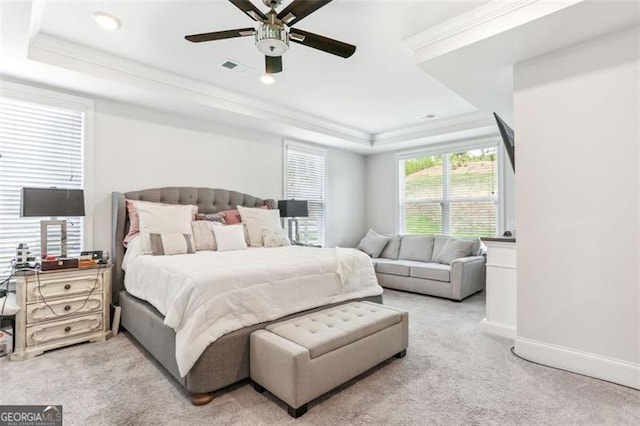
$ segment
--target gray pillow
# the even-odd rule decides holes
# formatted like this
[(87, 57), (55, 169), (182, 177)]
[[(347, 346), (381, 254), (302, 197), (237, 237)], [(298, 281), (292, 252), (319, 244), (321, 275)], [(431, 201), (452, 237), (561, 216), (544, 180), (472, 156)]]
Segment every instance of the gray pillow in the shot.
[(429, 235), (425, 236), (419, 235), (404, 235), (402, 239), (399, 255), (399, 259), (426, 262), (431, 262), (433, 248), (434, 246), (434, 235)]
[(401, 245), (402, 237), (399, 235), (389, 235), (390, 239), (388, 243), (384, 248), (380, 254), (380, 258), (386, 258), (394, 260), (398, 260)]
[(370, 229), (367, 233), (365, 237), (361, 240), (357, 247), (360, 250), (366, 253), (371, 257), (377, 258), (390, 240), (390, 237), (381, 235), (374, 231), (375, 230)]
[(432, 263), (433, 262), (437, 262), (437, 256), (439, 255), (443, 248), (446, 243), (451, 237), (442, 235), (437, 235), (433, 238), (435, 238), (434, 246), (431, 258)]
[(465, 240), (450, 238), (445, 244), (441, 251), (436, 258), (436, 262), (444, 264), (451, 264), (454, 260), (465, 257), (469, 256), (474, 246), (475, 242), (471, 240)]

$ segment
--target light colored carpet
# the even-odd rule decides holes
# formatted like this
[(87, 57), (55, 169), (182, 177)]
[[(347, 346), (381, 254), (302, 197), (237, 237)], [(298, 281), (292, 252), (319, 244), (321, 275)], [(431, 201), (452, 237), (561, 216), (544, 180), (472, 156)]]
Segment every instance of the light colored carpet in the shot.
[(258, 394), (247, 381), (222, 391), (208, 406), (192, 407), (187, 394), (135, 344), (124, 334), (103, 343), (83, 344), (50, 352), (23, 362), (9, 362), (6, 358), (0, 359), (0, 404), (63, 404), (65, 425), (121, 425), (286, 424), (340, 425), (389, 424), (418, 425), (496, 424), (547, 425), (640, 424), (640, 392), (621, 386), (533, 364), (519, 359), (510, 353), (511, 341), (481, 333), (479, 323), (484, 316), (484, 294), (476, 295), (461, 303), (407, 293), (386, 290), (385, 304), (407, 309), (410, 313), (410, 338), (407, 356), (402, 359), (393, 359), (311, 403), (308, 413), (296, 420), (288, 416), (283, 404), (268, 393)]

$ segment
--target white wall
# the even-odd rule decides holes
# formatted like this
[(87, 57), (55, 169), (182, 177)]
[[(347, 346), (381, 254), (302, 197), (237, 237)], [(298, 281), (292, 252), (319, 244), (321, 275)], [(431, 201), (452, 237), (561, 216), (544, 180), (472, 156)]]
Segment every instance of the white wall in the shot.
[[(212, 124), (110, 101), (97, 100), (95, 113), (94, 182), (94, 219), (93, 244), (96, 249), (110, 248), (111, 204), (111, 193), (163, 186), (195, 186), (231, 189), (265, 198), (281, 199), (283, 190), (282, 137), (240, 129), (218, 124)], [(360, 195), (364, 186), (364, 160), (362, 156), (335, 149), (328, 149), (327, 170), (330, 175), (327, 191), (328, 204), (326, 245), (357, 243), (361, 237), (364, 218), (364, 196)]]
[(543, 56), (516, 66), (514, 100), (518, 155), (516, 176), (518, 227), (517, 352), (532, 360), (640, 388), (640, 335), (639, 208), (640, 74), (638, 32), (618, 34)]
[(325, 238), (327, 246), (355, 247), (366, 232), (365, 215), (365, 160), (364, 156), (351, 152), (330, 148), (327, 153), (326, 164), (326, 189), (327, 203), (326, 222), (327, 226)]

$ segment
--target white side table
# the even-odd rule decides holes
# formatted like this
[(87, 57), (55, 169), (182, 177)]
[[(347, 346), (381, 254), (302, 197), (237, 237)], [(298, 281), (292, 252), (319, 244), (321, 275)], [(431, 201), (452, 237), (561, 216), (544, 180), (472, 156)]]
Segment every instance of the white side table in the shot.
[(482, 329), (486, 332), (508, 338), (515, 339), (516, 333), (517, 286), (516, 279), (516, 243), (514, 238), (482, 238), (483, 243), (487, 246), (486, 283), (486, 316), (481, 323)]

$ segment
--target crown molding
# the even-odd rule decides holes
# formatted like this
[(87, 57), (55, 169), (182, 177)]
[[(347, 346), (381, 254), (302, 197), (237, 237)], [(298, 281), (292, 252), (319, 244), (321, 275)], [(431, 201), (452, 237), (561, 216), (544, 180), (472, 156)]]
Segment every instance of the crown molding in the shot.
[(209, 107), (264, 120), (273, 120), (309, 131), (319, 132), (370, 148), (372, 135), (366, 132), (309, 114), (223, 89), (213, 85), (168, 72), (104, 52), (99, 51), (46, 34), (38, 33), (30, 38), (28, 55), (29, 59), (51, 64), (74, 71), (87, 73), (121, 83), (155, 90), (165, 90), (182, 99)]
[(493, 136), (498, 134), (494, 119), (489, 115), (484, 113), (477, 112), (433, 121), (419, 125), (376, 134), (373, 137), (372, 147), (377, 148), (404, 143), (428, 142), (430, 138), (438, 138), (439, 141), (444, 140), (452, 140), (458, 138), (454, 135), (460, 135), (464, 132), (464, 137), (471, 137), (475, 135), (479, 137)]
[(414, 63), (420, 63), (468, 45), (533, 21), (566, 8), (583, 2), (585, 0), (559, 0), (555, 1), (541, 0), (525, 0), (515, 1), (493, 0), (489, 2), (420, 33), (405, 39), (405, 43), (415, 52)]

